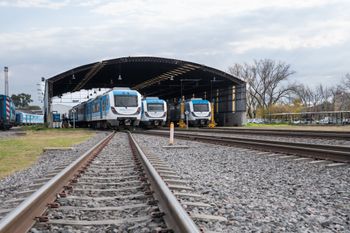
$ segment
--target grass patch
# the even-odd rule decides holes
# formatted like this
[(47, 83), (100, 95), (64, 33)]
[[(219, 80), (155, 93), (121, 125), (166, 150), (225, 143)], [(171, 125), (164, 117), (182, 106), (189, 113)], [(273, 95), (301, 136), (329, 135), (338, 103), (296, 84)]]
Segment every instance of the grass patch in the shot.
[(295, 125), (284, 123), (280, 123), (262, 124), (248, 123), (243, 127), (249, 128), (253, 128), (270, 129), (274, 129), (279, 130), (277, 129), (300, 130), (311, 130), (320, 131), (318, 130), (325, 131), (343, 131), (350, 132), (350, 125), (343, 125), (345, 126), (339, 125)]
[(249, 127), (265, 127), (269, 126), (272, 127), (270, 126), (275, 127), (284, 127), (288, 126), (292, 127), (294, 126), (287, 123), (272, 123), (266, 124), (268, 123), (264, 124), (251, 123), (247, 123), (246, 126)]
[(0, 179), (16, 171), (22, 170), (33, 164), (38, 158), (42, 152), (44, 147), (68, 147), (82, 142), (90, 138), (94, 133), (88, 130), (66, 129), (42, 129), (26, 128), (26, 136), (19, 137), (3, 138), (0, 139)]

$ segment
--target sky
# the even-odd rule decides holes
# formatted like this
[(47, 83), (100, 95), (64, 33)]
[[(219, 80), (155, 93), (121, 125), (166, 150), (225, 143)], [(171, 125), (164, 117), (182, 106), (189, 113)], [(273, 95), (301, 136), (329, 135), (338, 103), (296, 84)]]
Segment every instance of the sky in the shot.
[(38, 104), (37, 85), (42, 77), (48, 78), (78, 66), (103, 60), (127, 56), (154, 56), (184, 60), (206, 65), (225, 71), (235, 63), (251, 63), (255, 60), (270, 59), (290, 64), (295, 73), (290, 80), (314, 87), (320, 84), (331, 86), (339, 83), (346, 73), (350, 73), (350, 1), (344, 0), (207, 0), (107, 0), (0, 0), (0, 93), (4, 93), (4, 66), (9, 66), (9, 84), (10, 94), (28, 93), (32, 95), (32, 99)]

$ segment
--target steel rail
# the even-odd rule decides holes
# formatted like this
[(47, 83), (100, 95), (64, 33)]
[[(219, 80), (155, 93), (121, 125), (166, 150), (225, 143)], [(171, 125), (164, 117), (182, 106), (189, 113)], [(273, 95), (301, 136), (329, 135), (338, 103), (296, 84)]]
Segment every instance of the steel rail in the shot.
[[(327, 131), (321, 130), (323, 131), (309, 130), (300, 130), (278, 129), (257, 129), (235, 128), (216, 128), (212, 129), (206, 128), (199, 128), (197, 129), (194, 128), (190, 129), (177, 129), (178, 131), (201, 132), (208, 132), (228, 134), (248, 134), (252, 135), (275, 136), (299, 137), (330, 139), (345, 140), (350, 140), (350, 132), (342, 131)], [(170, 130), (165, 128), (160, 129), (163, 130)]]
[(35, 223), (37, 217), (42, 215), (46, 210), (48, 206), (48, 203), (53, 202), (57, 197), (58, 193), (64, 189), (64, 188), (79, 170), (88, 163), (98, 154), (114, 135), (114, 132), (113, 132), (99, 142), (93, 147), (64, 169), (38, 190), (30, 196), (0, 221), (0, 233), (20, 233), (27, 232)]
[[(254, 148), (260, 149), (266, 151), (270, 151), (284, 153), (295, 154), (313, 158), (329, 160), (333, 161), (350, 163), (350, 147), (344, 146), (324, 145), (301, 143), (286, 142), (266, 140), (243, 138), (231, 137), (227, 137), (208, 135), (198, 135), (188, 134), (176, 132), (175, 135), (178, 138), (193, 140), (204, 141), (209, 143), (218, 144), (220, 143), (226, 145), (236, 145), (241, 147)], [(151, 131), (141, 132), (140, 131), (136, 133), (142, 133), (163, 136), (168, 136), (168, 133), (162, 132)]]
[(155, 193), (156, 198), (159, 202), (161, 210), (165, 212), (164, 218), (169, 228), (173, 229), (175, 232), (184, 233), (199, 233), (201, 232), (193, 221), (170, 190), (166, 184), (152, 165), (144, 153), (141, 148), (137, 143), (130, 132), (128, 134), (130, 139), (131, 145), (136, 149), (135, 151), (145, 169), (145, 171), (151, 183), (151, 187)]

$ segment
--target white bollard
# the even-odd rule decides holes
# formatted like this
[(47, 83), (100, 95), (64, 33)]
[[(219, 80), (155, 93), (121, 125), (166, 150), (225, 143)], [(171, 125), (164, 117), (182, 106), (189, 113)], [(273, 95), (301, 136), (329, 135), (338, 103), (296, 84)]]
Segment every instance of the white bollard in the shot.
[(169, 145), (173, 145), (174, 143), (174, 124), (172, 121), (170, 124), (170, 134)]

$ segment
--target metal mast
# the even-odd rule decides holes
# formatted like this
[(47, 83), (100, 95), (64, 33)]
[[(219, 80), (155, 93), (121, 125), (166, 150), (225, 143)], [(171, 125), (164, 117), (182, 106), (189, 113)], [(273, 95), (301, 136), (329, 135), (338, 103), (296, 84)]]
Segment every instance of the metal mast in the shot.
[(4, 68), (5, 80), (5, 95), (8, 96), (9, 96), (9, 92), (8, 79), (8, 67), (5, 66)]

